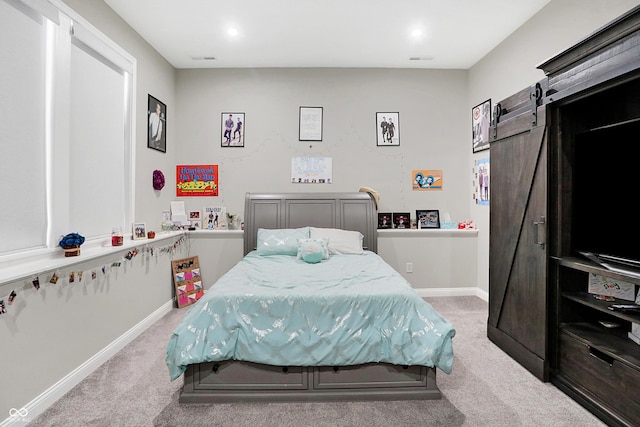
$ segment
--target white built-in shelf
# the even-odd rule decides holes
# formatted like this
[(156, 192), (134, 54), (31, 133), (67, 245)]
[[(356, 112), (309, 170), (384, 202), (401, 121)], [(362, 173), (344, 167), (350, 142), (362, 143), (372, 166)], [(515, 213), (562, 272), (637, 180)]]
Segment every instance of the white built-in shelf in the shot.
[(431, 237), (477, 237), (479, 230), (477, 229), (377, 229), (378, 235), (379, 238), (390, 237), (416, 237), (420, 238)]

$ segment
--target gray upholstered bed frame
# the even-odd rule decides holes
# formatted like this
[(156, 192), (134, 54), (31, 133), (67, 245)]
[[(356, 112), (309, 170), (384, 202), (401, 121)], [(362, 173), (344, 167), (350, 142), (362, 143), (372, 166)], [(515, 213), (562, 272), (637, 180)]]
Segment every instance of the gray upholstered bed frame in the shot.
[[(436, 368), (420, 366), (402, 366), (379, 363), (341, 367), (284, 367), (229, 360), (222, 362), (213, 362), (190, 365), (184, 375), (184, 385), (179, 398), (180, 403), (203, 403), (253, 401), (320, 401), (437, 399), (442, 396), (436, 384)], [(244, 251), (245, 255), (256, 247), (257, 228), (294, 228), (306, 226), (343, 229), (360, 231), (364, 236), (363, 246), (369, 250), (377, 252), (377, 215), (375, 201), (369, 193), (358, 192), (354, 193), (277, 193), (266, 194), (246, 193), (245, 210)]]

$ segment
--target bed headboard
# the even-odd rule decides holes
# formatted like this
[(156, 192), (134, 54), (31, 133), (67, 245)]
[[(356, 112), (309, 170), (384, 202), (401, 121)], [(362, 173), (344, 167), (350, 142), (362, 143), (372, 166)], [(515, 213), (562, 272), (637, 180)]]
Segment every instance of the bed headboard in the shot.
[(258, 228), (274, 229), (283, 228), (297, 228), (307, 226), (323, 228), (336, 228), (361, 232), (364, 236), (363, 246), (368, 250), (377, 252), (377, 212), (374, 198), (368, 192), (347, 192), (345, 193), (246, 193), (244, 215), (244, 251), (245, 255), (256, 248)]

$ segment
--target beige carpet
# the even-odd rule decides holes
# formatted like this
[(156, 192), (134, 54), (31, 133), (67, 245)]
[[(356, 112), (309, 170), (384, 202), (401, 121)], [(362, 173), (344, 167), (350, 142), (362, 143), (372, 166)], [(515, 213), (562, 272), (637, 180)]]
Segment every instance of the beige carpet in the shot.
[(333, 427), (342, 426), (540, 426), (605, 426), (601, 422), (551, 384), (540, 382), (486, 338), (487, 303), (475, 297), (440, 297), (427, 299), (440, 313), (452, 322), (457, 332), (454, 342), (455, 359), (452, 373), (447, 375), (438, 370), (438, 384), (443, 394), (442, 400), (422, 401), (345, 402), (327, 403), (241, 403), (208, 405), (178, 404), (178, 394), (183, 378), (170, 382), (164, 359), (166, 346), (172, 330), (186, 313), (185, 309), (175, 309), (93, 373), (32, 422), (28, 426), (109, 426), (135, 427), (152, 426), (231, 426), (235, 427), (254, 426), (292, 427), (305, 426)]

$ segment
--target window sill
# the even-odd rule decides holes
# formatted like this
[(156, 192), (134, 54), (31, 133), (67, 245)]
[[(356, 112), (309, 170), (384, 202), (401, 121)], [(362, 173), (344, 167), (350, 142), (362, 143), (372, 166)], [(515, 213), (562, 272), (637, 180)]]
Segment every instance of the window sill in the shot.
[(45, 255), (39, 256), (28, 257), (0, 263), (0, 285), (59, 269), (78, 264), (105, 256), (109, 256), (120, 252), (124, 252), (134, 248), (173, 238), (184, 234), (183, 230), (182, 231), (164, 232), (156, 233), (155, 239), (143, 239), (137, 240), (125, 239), (122, 246), (111, 246), (111, 240), (104, 240), (86, 244), (81, 247), (81, 253), (79, 256), (65, 257), (62, 249), (55, 250)]

